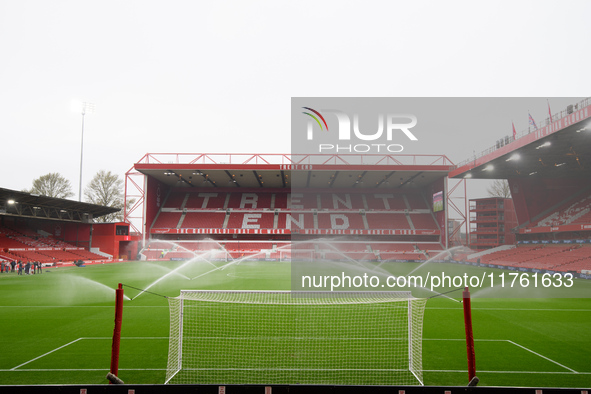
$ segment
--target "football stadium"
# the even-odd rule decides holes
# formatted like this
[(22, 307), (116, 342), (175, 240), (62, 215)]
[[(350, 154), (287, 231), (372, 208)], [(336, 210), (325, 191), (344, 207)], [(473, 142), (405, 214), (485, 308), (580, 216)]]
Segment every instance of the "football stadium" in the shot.
[[(118, 209), (0, 188), (1, 333), (0, 386), (18, 392), (38, 388), (45, 392), (225, 392), (400, 392), (405, 393), (506, 392), (587, 392), (591, 382), (591, 106), (590, 98), (570, 104), (527, 130), (497, 140), (491, 148), (455, 165), (445, 155), (388, 153), (235, 154), (146, 153), (125, 173), (125, 221), (99, 224), (95, 220)], [(473, 179), (507, 179), (511, 198), (467, 199), (466, 186)], [(307, 107), (311, 128), (333, 127), (320, 112)]]

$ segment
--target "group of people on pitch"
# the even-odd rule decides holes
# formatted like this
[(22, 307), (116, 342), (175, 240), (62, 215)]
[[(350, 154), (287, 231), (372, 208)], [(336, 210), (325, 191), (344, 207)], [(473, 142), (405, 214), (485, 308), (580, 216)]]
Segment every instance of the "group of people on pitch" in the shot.
[(37, 273), (40, 274), (42, 273), (42, 264), (39, 262), (26, 262), (24, 265), (22, 261), (2, 261), (0, 264), (0, 273), (8, 273), (17, 271), (17, 275), (23, 275), (23, 270), (26, 275), (35, 274)]

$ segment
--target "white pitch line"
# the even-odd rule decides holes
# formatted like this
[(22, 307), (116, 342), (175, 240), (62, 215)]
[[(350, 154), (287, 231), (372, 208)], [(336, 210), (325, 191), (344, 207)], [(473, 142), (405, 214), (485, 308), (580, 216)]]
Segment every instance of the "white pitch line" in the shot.
[[(436, 338), (423, 338), (423, 340), (442, 341), (464, 341), (467, 339), (463, 338), (455, 338), (457, 339), (451, 338), (438, 339)], [(475, 337), (474, 341), (489, 342), (503, 342), (507, 340), (501, 339), (476, 339)]]
[(576, 374), (580, 373), (555, 361), (532, 350), (527, 348), (527, 347), (521, 345), (510, 340), (505, 340), (508, 342), (529, 352), (547, 360), (555, 364), (572, 372)]
[(42, 355), (30, 360), (11, 369), (9, 370), (13, 371), (22, 366), (30, 363), (41, 358), (54, 352), (70, 345), (81, 340), (84, 338), (79, 338), (77, 339), (57, 348), (50, 351)]
[[(472, 306), (471, 310), (480, 310), (503, 311), (544, 311), (567, 312), (591, 312), (591, 309), (562, 309), (540, 308), (494, 308), (480, 307), (482, 308)], [(446, 307), (428, 307), (427, 305), (427, 309), (438, 310), (461, 310), (461, 307), (456, 308)]]
[[(0, 305), (0, 308), (20, 308), (18, 309), (25, 308), (86, 308), (84, 309), (91, 308), (106, 308), (113, 309), (113, 306), (106, 305), (104, 306), (96, 305), (92, 306), (76, 305), (36, 305), (38, 306), (32, 305), (23, 306), (15, 305)], [(170, 308), (166, 305), (157, 306), (139, 305), (127, 305), (126, 303), (125, 308)]]
[[(88, 371), (108, 371), (108, 368), (81, 369), (21, 369), (17, 370), (7, 369), (0, 369), (0, 372), (65, 372)], [(478, 373), (510, 374), (543, 374), (566, 375), (576, 374), (571, 372), (559, 372), (537, 371), (497, 371), (479, 370)], [(119, 371), (166, 371), (166, 368), (119, 368)], [(432, 373), (467, 373), (467, 370), (423, 370), (423, 372)], [(578, 375), (591, 375), (591, 372), (577, 372)]]
[[(572, 372), (546, 372), (524, 371), (481, 371), (479, 372), (496, 373), (532, 373), (567, 374), (571, 373), (578, 374), (591, 374), (591, 372), (578, 372), (530, 349), (510, 340), (498, 339), (475, 339), (475, 341), (486, 342), (508, 342), (533, 354), (549, 361)], [(0, 370), (1, 371), (15, 371), (19, 368), (59, 350), (79, 341), (84, 340), (107, 340), (113, 338), (107, 337), (81, 337), (77, 339), (21, 364), (8, 370)], [(103, 370), (105, 369), (21, 369), (18, 371), (96, 371)], [(123, 337), (120, 339), (131, 340), (140, 340), (153, 339), (160, 340), (169, 339), (169, 337)], [(441, 339), (433, 338), (423, 338), (423, 340), (438, 341), (463, 341), (466, 339), (460, 338), (445, 338)], [(452, 370), (425, 370), (425, 372), (464, 372), (466, 371)], [(119, 369), (122, 370), (162, 370), (160, 369)], [(362, 339), (366, 338), (358, 338)]]
[[(545, 374), (566, 375), (576, 374), (572, 372), (559, 372), (537, 371), (498, 371), (478, 370), (477, 372), (478, 374), (483, 373), (508, 374)], [(434, 373), (467, 373), (467, 370), (423, 370), (423, 372)], [(579, 375), (591, 375), (591, 372), (575, 372)]]
[[(70, 372), (91, 371), (109, 371), (109, 368), (94, 368), (86, 369), (82, 368), (78, 369), (73, 369), (20, 369), (16, 370), (8, 369), (0, 369), (0, 372)], [(166, 368), (119, 368), (118, 371), (166, 371)]]
[[(472, 307), (472, 310), (495, 311), (542, 311), (565, 312), (591, 312), (591, 309), (561, 309), (539, 308), (488, 308), (484, 307), (480, 308), (476, 307)], [(63, 308), (106, 308), (113, 309), (113, 306), (105, 305), (104, 306), (98, 305), (91, 306), (77, 305), (4, 305), (0, 305), (0, 309), (3, 308)], [(131, 308), (170, 308), (166, 305), (156, 305), (152, 306), (148, 305), (130, 305), (126, 304), (124, 309)], [(427, 309), (434, 310), (462, 310), (462, 307), (431, 307), (427, 306)]]
[[(14, 371), (23, 366), (46, 356), (81, 340), (111, 340), (113, 337), (81, 337), (77, 339), (59, 347), (19, 365), (12, 368), (8, 370), (3, 371)], [(169, 337), (122, 337), (121, 339), (131, 340), (138, 339), (156, 339), (160, 340), (165, 339), (169, 339)]]
[[(535, 355), (545, 359), (563, 368), (568, 370), (572, 373), (578, 374), (580, 373), (545, 356), (517, 343), (510, 340), (498, 339), (474, 339), (475, 342), (479, 341), (482, 342), (506, 342), (510, 343), (527, 351)], [(427, 338), (423, 338), (423, 340), (442, 341), (465, 341), (465, 339), (443, 339)]]
[[(121, 337), (121, 339), (127, 339), (125, 340), (134, 339), (169, 339), (169, 337)], [(112, 340), (112, 337), (82, 337), (78, 339), (91, 340)]]

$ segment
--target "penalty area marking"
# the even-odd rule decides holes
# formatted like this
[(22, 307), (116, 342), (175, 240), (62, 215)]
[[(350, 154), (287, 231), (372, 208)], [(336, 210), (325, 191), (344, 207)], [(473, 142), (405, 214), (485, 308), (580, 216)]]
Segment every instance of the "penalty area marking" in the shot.
[[(487, 342), (506, 342), (529, 352), (552, 363), (570, 371), (571, 372), (560, 372), (563, 373), (571, 373), (578, 374), (582, 373), (568, 367), (560, 363), (530, 349), (513, 341), (504, 339), (474, 339), (474, 341)], [(428, 340), (435, 341), (465, 341), (465, 339), (443, 339), (427, 338), (423, 338), (424, 341)], [(489, 372), (493, 371), (486, 371)]]
[[(4, 371), (15, 371), (19, 368), (44, 357), (55, 352), (82, 340), (111, 340), (111, 337), (80, 337), (70, 342), (56, 348), (39, 356), (27, 361), (26, 362), (12, 368)], [(127, 339), (125, 340), (134, 339), (169, 339), (169, 337), (123, 337), (120, 339)], [(66, 370), (74, 371), (79, 370), (81, 371), (86, 369), (68, 369)]]
[[(534, 374), (538, 373), (561, 374), (591, 374), (591, 372), (579, 372), (530, 349), (511, 340), (499, 339), (475, 339), (475, 341), (486, 342), (506, 342), (529, 352), (539, 357), (551, 362), (571, 372), (548, 372), (526, 371), (480, 371), (490, 373), (523, 373)], [(7, 370), (0, 370), (1, 371), (76, 371), (99, 370), (104, 369), (18, 369), (23, 366), (31, 363), (64, 348), (69, 346), (82, 340), (110, 340), (113, 338), (107, 337), (81, 337), (72, 341), (12, 368)], [(120, 339), (131, 340), (168, 340), (170, 337), (123, 337)], [(456, 339), (450, 338), (446, 339), (428, 338), (424, 338), (425, 341), (463, 341), (466, 339)], [(466, 371), (450, 370), (425, 370), (425, 372), (448, 372), (453, 373)], [(123, 370), (161, 370), (159, 369), (120, 369)]]
[(572, 372), (576, 374), (580, 373), (555, 361), (532, 350), (528, 348), (510, 340), (506, 340), (507, 342), (512, 344), (529, 352), (537, 356), (547, 360), (555, 364)]
[(13, 371), (21, 367), (34, 361), (44, 357), (54, 352), (66, 347), (83, 339), (84, 338), (79, 338), (59, 347), (48, 352), (42, 355), (32, 359), (28, 361), (10, 369), (10, 371)]
[[(591, 375), (591, 372), (565, 372), (567, 371), (562, 372), (558, 371), (559, 372), (537, 371), (496, 371), (482, 370), (478, 370), (477, 373), (512, 374), (541, 374), (564, 375), (571, 375), (575, 374), (582, 375)], [(467, 370), (423, 370), (423, 372), (432, 373), (467, 373)]]
[[(486, 310), (495, 311), (542, 311), (563, 312), (591, 312), (591, 309), (562, 309), (540, 308), (511, 308), (479, 307), (474, 307), (472, 304), (472, 310), (479, 310), (488, 311)], [(463, 308), (459, 307), (452, 308), (450, 307), (431, 307), (427, 306), (427, 309), (436, 310), (460, 310)]]
[[(16, 370), (12, 369), (0, 369), (0, 372), (68, 372), (91, 371), (108, 371), (108, 368), (89, 368), (91, 369), (81, 368), (76, 369), (70, 368), (62, 368), (50, 369), (44, 368), (46, 369), (20, 369)], [(563, 375), (573, 375), (573, 372), (560, 372), (556, 371), (552, 372), (546, 371), (501, 371), (479, 370), (478, 373), (505, 374), (540, 374)], [(166, 368), (119, 368), (119, 371), (166, 371)], [(423, 372), (430, 373), (467, 373), (467, 370), (437, 370), (431, 369), (429, 370), (423, 370)], [(577, 372), (576, 375), (591, 375), (591, 372)], [(226, 369), (214, 369), (217, 370), (228, 370)]]

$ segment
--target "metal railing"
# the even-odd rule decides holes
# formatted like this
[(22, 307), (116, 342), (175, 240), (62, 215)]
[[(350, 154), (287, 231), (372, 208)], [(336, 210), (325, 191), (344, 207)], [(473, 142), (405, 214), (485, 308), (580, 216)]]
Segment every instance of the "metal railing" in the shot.
[(136, 163), (147, 164), (189, 164), (196, 165), (203, 164), (226, 165), (239, 164), (288, 165), (292, 166), (305, 165), (424, 165), (440, 165), (453, 167), (454, 163), (445, 155), (425, 154), (296, 154), (292, 153), (286, 154), (252, 154), (228, 153), (147, 153)]
[[(505, 142), (504, 146), (534, 132), (538, 129), (545, 127), (571, 114), (572, 112), (577, 111), (590, 105), (591, 103), (591, 97), (588, 97), (570, 106), (570, 105), (565, 109), (545, 119), (538, 125), (537, 129), (531, 126), (526, 129), (516, 133), (516, 137), (510, 136), (504, 137)], [(454, 167), (459, 168), (465, 165), (489, 154), (501, 148), (500, 146), (494, 145), (486, 149), (471, 158), (463, 160)]]

